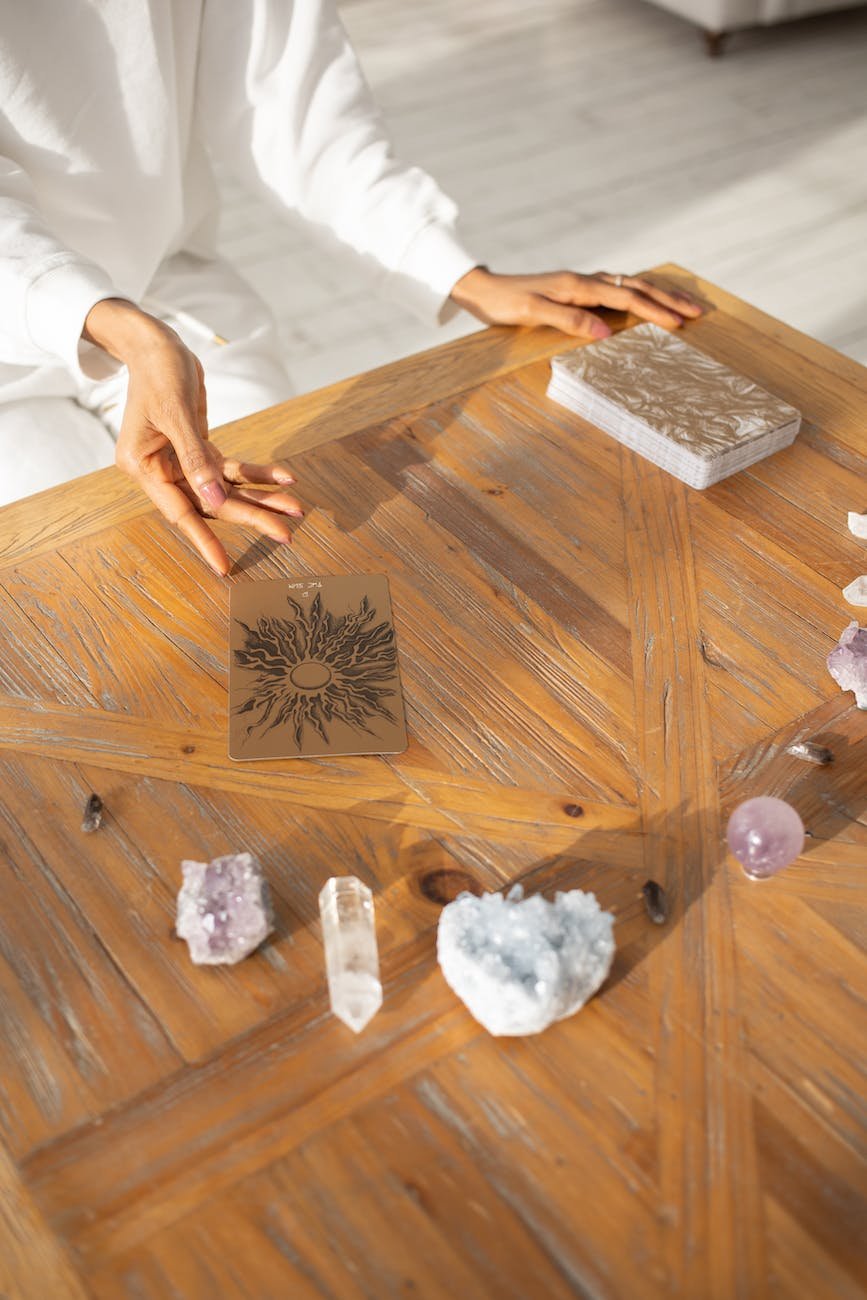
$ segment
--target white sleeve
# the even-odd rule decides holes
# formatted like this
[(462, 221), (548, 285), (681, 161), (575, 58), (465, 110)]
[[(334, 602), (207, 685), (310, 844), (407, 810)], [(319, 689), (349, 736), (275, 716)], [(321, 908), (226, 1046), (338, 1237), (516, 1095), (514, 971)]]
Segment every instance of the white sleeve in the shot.
[(477, 263), (462, 245), (456, 232), (457, 207), (422, 169), (396, 161), (360, 67), (331, 0), (205, 0), (197, 89), (198, 130), (212, 156), (229, 166), (243, 183), (263, 185), (270, 195), (311, 221), (325, 225), (360, 254), (374, 259), (389, 272), (388, 288), (426, 318), (445, 319), (448, 295), (456, 282)]
[(75, 374), (80, 374), (80, 342), (86, 316), (95, 303), (116, 293), (109, 277), (99, 266), (64, 246), (52, 234), (39, 211), (28, 175), (10, 159), (0, 157), (0, 338), (2, 360), (11, 364), (36, 365), (59, 359)]

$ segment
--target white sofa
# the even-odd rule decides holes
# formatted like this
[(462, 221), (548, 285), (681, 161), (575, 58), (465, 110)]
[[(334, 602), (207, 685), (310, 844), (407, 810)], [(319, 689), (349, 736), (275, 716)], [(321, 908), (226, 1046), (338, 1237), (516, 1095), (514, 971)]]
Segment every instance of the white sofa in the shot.
[(705, 31), (709, 53), (713, 55), (720, 52), (723, 38), (727, 33), (740, 28), (758, 25), (768, 25), (812, 14), (851, 7), (867, 2), (867, 0), (653, 0), (660, 6), (698, 24)]

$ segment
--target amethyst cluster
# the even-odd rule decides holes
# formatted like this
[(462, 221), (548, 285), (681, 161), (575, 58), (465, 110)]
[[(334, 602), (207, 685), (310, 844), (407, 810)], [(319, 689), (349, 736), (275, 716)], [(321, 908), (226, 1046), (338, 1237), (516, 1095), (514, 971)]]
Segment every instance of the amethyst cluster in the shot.
[(861, 628), (857, 622), (853, 620), (841, 635), (838, 644), (827, 657), (827, 665), (829, 673), (844, 691), (853, 691), (855, 695), (855, 702), (860, 709), (867, 709), (867, 628)]
[(183, 884), (178, 896), (176, 929), (178, 936), (186, 940), (194, 964), (234, 964), (249, 955), (272, 931), (271, 913), (266, 882), (258, 862), (249, 852), (219, 857), (209, 863), (182, 861)]

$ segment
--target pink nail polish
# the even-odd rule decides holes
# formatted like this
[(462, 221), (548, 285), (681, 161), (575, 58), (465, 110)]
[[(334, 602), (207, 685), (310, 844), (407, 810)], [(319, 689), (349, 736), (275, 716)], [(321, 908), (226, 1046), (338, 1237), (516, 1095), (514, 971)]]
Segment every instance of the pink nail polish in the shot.
[(201, 486), (198, 492), (207, 505), (216, 510), (223, 505), (227, 499), (227, 494), (223, 486), (216, 481), (212, 481)]

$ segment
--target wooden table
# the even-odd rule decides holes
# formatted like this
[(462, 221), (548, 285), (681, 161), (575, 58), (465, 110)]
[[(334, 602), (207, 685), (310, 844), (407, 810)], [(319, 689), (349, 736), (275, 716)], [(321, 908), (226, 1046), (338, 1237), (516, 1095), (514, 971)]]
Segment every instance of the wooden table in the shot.
[[(288, 403), (221, 432), (219, 441), (259, 460), (290, 453), (309, 513), (290, 550), (226, 531), (237, 568), (222, 584), (113, 469), (0, 512), (0, 764), (0, 1132), (0, 1295), (54, 1300), (86, 1295), (137, 1300), (501, 1297), (853, 1297), (865, 1294), (865, 871), (867, 867), (867, 717), (828, 678), (823, 660), (851, 616), (839, 589), (865, 568), (865, 546), (846, 531), (846, 510), (866, 508), (867, 371), (685, 272), (660, 269), (716, 306), (686, 336), (802, 409), (804, 428), (794, 447), (703, 493), (691, 491), (546, 400), (547, 358), (566, 344), (555, 332), (489, 331)], [(412, 744), (398, 757), (233, 765), (226, 757), (226, 610), (231, 581), (353, 571), (389, 573)], [(584, 886), (617, 914), (615, 967), (601, 994), (576, 1017), (525, 1041), (489, 1038), (450, 993), (434, 960), (439, 907), (465, 888), (498, 889), (519, 879), (531, 891)], [(194, 969), (171, 930), (180, 861), (247, 847), (257, 853), (273, 883), (277, 938), (238, 969)], [(384, 1009), (358, 1039), (329, 1014), (315, 900), (333, 873), (357, 873), (374, 887), (385, 988)], [(760, 791), (790, 798), (811, 832), (807, 853), (777, 880), (752, 884), (723, 850), (721, 828), (733, 803)], [(666, 885), (672, 917), (652, 926), (639, 894), (648, 876)], [(833, 766), (811, 767), (784, 753), (800, 737), (831, 745)], [(103, 829), (81, 834), (82, 805), (93, 790), (106, 802)]]

